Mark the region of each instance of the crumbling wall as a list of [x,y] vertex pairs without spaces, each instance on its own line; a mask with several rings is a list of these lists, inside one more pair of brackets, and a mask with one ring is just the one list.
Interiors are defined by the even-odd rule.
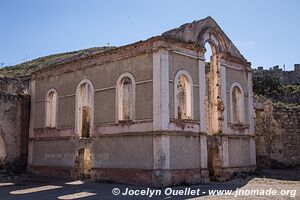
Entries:
[[24,94],[29,94],[29,87],[30,77],[28,76],[21,76],[23,77],[9,78],[0,78],[0,91],[9,92],[7,93]]
[[25,168],[27,162],[28,136],[29,112],[29,98],[28,96],[12,94],[0,91],[0,137],[2,141],[0,142],[1,148],[0,146],[1,151],[0,162],[1,168],[7,168],[11,170],[21,170]]
[[277,168],[288,167],[292,167],[300,165],[300,108],[291,108],[284,106],[273,105],[271,101],[267,100],[264,104],[256,104],[255,111],[256,116],[255,117],[256,146],[257,162],[257,167],[268,167]]

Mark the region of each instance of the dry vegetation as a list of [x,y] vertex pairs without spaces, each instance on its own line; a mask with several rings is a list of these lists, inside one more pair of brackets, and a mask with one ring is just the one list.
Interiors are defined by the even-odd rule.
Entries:
[[92,48],[81,50],[64,53],[59,54],[55,54],[38,58],[36,59],[12,66],[8,66],[1,68],[0,69],[0,78],[6,77],[11,78],[15,77],[28,75],[37,70],[41,69],[45,67],[50,67],[53,65],[60,63],[67,62],[71,60],[74,60],[100,53],[114,48],[116,47],[95,47],[93,48]]

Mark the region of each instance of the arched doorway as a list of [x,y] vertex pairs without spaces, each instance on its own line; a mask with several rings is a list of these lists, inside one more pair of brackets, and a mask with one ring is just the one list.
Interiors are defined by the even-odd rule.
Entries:
[[4,167],[5,163],[6,155],[6,150],[4,141],[2,136],[0,136],[0,169]]
[[92,160],[89,148],[81,148],[83,149],[79,149],[78,153],[75,159],[75,163],[74,170],[73,178],[78,179],[87,179],[91,177]]
[[221,93],[221,75],[220,58],[225,49],[223,41],[221,37],[218,37],[218,33],[211,29],[207,29],[203,34],[199,36],[200,44],[206,49],[205,58],[205,79],[206,83],[205,94],[205,117],[207,136],[207,162],[209,173],[210,179],[214,180],[216,176],[216,171],[221,165],[221,153],[222,149],[219,148],[220,137],[219,137],[222,131],[222,119],[224,107]]

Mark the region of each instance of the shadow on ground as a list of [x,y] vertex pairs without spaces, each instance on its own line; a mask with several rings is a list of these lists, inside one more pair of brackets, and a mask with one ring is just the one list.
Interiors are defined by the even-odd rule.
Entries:
[[[235,190],[243,187],[253,180],[261,178],[263,179],[267,177],[272,179],[291,180],[300,180],[299,178],[300,174],[298,169],[294,170],[262,170],[254,174],[238,174],[236,177],[229,181],[224,183],[219,183],[213,182],[209,184],[203,185],[185,186],[173,187],[170,189],[158,189],[131,185],[108,183],[98,183],[87,180],[74,182],[75,181],[64,179],[56,179],[25,174],[12,178],[2,178],[0,182],[0,200],[24,200],[37,199],[41,200],[66,199],[81,199],[85,200],[114,199],[147,199],[151,195],[150,190],[155,192],[151,198],[152,199],[185,199],[201,197],[209,196],[209,190]],[[128,190],[145,190],[146,195],[121,195]],[[198,195],[177,195],[179,191],[188,192],[192,190],[197,191],[199,189]],[[113,195],[112,190],[115,188],[119,188],[114,190],[117,194],[118,190],[120,195]],[[166,195],[164,191],[172,192],[176,193]],[[217,199],[223,199],[221,195]],[[157,190],[161,190],[161,193],[157,192]]]
[[276,179],[281,180],[299,181],[300,181],[300,167],[296,167],[298,168],[279,169],[260,169],[259,175],[260,173],[261,175],[261,177]]

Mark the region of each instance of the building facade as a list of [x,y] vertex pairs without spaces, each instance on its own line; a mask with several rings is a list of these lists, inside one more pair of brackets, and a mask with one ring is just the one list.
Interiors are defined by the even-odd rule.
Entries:
[[[28,170],[38,174],[79,178],[90,177],[95,180],[158,186],[166,186],[187,183],[204,183],[212,180],[225,181],[234,173],[241,171],[251,171],[255,169],[255,143],[252,88],[252,73],[250,64],[241,54],[213,19],[209,17],[180,27],[147,40],[109,50],[93,55],[69,60],[37,71],[32,74],[30,87],[31,95],[31,111],[30,120]],[[209,44],[212,53],[209,66],[205,68],[205,44]]]

